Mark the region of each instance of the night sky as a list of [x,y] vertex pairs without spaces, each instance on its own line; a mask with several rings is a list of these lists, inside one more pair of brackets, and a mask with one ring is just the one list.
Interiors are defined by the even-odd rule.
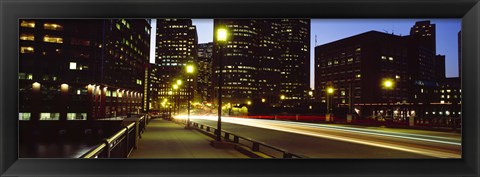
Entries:
[[[383,32],[393,33],[397,35],[408,35],[411,27],[415,24],[416,21],[429,20],[436,25],[437,39],[437,54],[446,55],[446,77],[458,77],[458,53],[457,34],[461,27],[461,19],[312,19],[311,24],[311,71],[314,72],[314,58],[315,36],[317,36],[316,45],[320,45],[372,30]],[[196,25],[197,29],[199,43],[213,42],[213,19],[193,19],[193,24]],[[152,44],[151,59],[151,63],[154,55],[154,46]],[[313,88],[313,74],[311,74],[310,84]],[[152,34],[155,34],[154,30],[152,27]]]

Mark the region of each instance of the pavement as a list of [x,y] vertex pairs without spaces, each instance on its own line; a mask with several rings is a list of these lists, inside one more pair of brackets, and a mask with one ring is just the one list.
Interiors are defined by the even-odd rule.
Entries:
[[[273,145],[287,150],[292,153],[302,155],[313,158],[372,158],[376,159],[395,158],[393,159],[402,158],[412,159],[425,158],[461,158],[461,134],[420,130],[354,126],[343,125],[306,123],[282,121],[253,119],[231,118],[224,117],[222,120],[222,129],[236,134],[242,136],[247,137]],[[216,125],[216,118],[202,117],[193,117],[192,121],[212,126]]]
[[184,128],[184,125],[177,124],[170,121],[159,119],[153,119],[147,126],[145,132],[139,142],[137,149],[133,150],[128,158],[248,158],[247,156],[234,149],[219,149],[215,148],[210,145],[211,138],[195,130],[188,130]]

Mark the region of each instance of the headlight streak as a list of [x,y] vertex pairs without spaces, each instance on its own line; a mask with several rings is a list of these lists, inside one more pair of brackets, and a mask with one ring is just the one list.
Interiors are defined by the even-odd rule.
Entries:
[[[355,133],[359,133],[376,136],[380,136],[405,139],[420,141],[424,141],[459,146],[461,146],[461,143],[452,142],[428,139],[417,137],[425,137],[441,139],[452,139],[443,137],[424,135],[419,135],[407,133],[394,133],[376,130],[361,130],[360,128],[346,127],[335,127],[332,125],[326,125],[292,122],[269,120],[250,119],[230,117],[222,117],[223,122],[245,125],[249,126],[269,129],[293,133],[306,135],[324,138],[349,142],[373,146],[386,148],[404,151],[436,157],[445,158],[461,158],[460,154],[427,149],[401,145],[374,141],[362,139],[357,139],[353,138],[308,131],[309,130],[300,130],[294,126],[302,126],[305,128],[321,128],[329,130]],[[218,117],[214,116],[191,116],[191,120],[200,119],[216,121]],[[176,117],[179,119],[186,119],[186,116],[182,115]],[[418,136],[414,137],[403,136],[403,135]],[[385,135],[378,132],[386,133]],[[284,126],[291,126],[289,127],[282,127]],[[282,126],[278,124],[284,124]]]

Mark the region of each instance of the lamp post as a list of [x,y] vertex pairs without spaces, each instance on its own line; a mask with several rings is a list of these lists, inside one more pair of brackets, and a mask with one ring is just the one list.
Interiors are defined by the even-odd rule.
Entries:
[[[168,119],[171,120],[172,116],[172,106],[169,102],[168,105],[168,112],[169,110],[168,115]],[[175,100],[173,99],[172,98],[173,92],[173,88],[172,91],[168,91],[168,98],[171,100]]]
[[[382,81],[382,85],[383,89],[387,90],[386,91],[386,94],[385,94],[387,98],[387,100],[389,100],[389,94],[388,90],[390,90],[394,89],[395,83],[393,79],[389,78],[384,78]],[[387,106],[387,110],[385,110],[385,114],[387,117],[388,113],[388,104]],[[393,112],[392,114],[392,119],[393,117]],[[390,102],[390,101],[386,101],[389,102]]]
[[327,112],[326,117],[326,121],[331,121],[331,120],[333,121],[331,112],[332,110],[332,101],[333,101],[332,97],[334,93],[334,88],[329,83],[329,86],[327,86],[326,91],[326,99],[327,107],[326,114]]
[[173,85],[173,90],[177,93],[176,96],[177,97],[174,109],[175,114],[178,115],[179,107],[179,91],[178,93],[179,86],[176,84]]
[[219,68],[218,79],[218,115],[217,126],[216,137],[216,141],[221,141],[221,124],[222,104],[222,98],[221,100],[222,94],[223,75],[222,73],[223,65],[222,67],[223,50],[224,46],[227,42],[228,34],[228,32],[226,28],[222,26],[223,27],[219,27],[216,31],[216,41],[218,42],[219,46],[219,53],[218,64]]
[[190,114],[191,108],[192,90],[190,82],[192,82],[191,79],[190,75],[194,73],[194,68],[193,64],[190,64],[186,66],[186,70],[188,77],[187,75],[188,92],[188,112],[187,123],[186,128],[189,128],[190,122]]

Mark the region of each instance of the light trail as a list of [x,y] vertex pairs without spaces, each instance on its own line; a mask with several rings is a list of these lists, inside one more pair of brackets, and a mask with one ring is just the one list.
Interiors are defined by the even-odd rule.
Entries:
[[[222,122],[237,124],[286,132],[311,136],[354,143],[391,149],[415,153],[434,157],[445,158],[460,158],[462,154],[450,149],[458,149],[460,152],[461,142],[453,142],[456,140],[460,141],[460,139],[450,138],[438,136],[427,135],[397,132],[390,132],[383,130],[367,130],[362,128],[338,126],[339,125],[330,125],[294,122],[270,120],[250,119],[230,117],[222,117]],[[217,116],[190,116],[191,120],[206,120],[217,121]],[[182,115],[175,117],[179,119],[186,119],[186,116]],[[447,145],[447,149],[442,148]]]

